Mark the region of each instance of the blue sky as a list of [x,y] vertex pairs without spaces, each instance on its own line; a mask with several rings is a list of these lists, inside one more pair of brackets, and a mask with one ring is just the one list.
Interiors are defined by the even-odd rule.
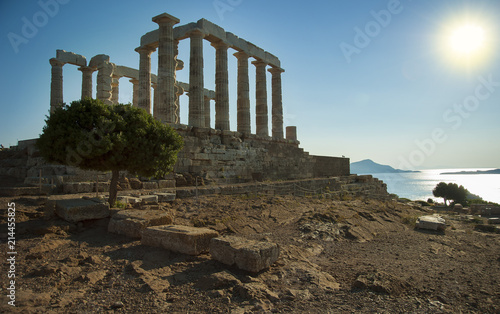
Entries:
[[[377,162],[401,168],[468,167],[500,167],[500,62],[499,53],[500,23],[497,18],[500,7],[500,1],[414,0],[275,1],[245,0],[155,1],[111,1],[54,0],[24,1],[2,0],[0,4],[1,49],[3,58],[1,79],[2,93],[0,109],[0,143],[5,146],[16,145],[18,140],[35,138],[41,133],[49,108],[51,67],[49,62],[58,48],[84,55],[88,61],[96,54],[108,54],[114,64],[138,68],[140,55],[134,51],[142,35],[158,27],[150,20],[153,16],[166,12],[179,18],[182,25],[204,18],[249,41],[277,56],[286,72],[282,74],[283,90],[284,124],[297,126],[301,147],[314,155],[345,156],[354,161],[370,158]],[[448,31],[469,21],[481,26],[485,34],[484,55],[479,62],[457,61],[446,40]],[[79,98],[81,91],[81,74],[75,66],[64,65],[64,100],[68,103]],[[206,40],[204,44],[205,88],[214,89],[215,51]],[[231,129],[236,130],[236,58],[229,57]],[[189,40],[182,40],[179,46],[179,58],[185,61],[185,69],[176,73],[179,80],[188,82]],[[131,103],[132,85],[124,77],[120,82],[120,102]],[[255,106],[254,67],[250,66],[251,107]],[[187,122],[187,95],[181,98],[181,123]],[[152,56],[152,71],[156,72],[157,56],[156,52]],[[271,105],[270,73],[268,74],[268,97]],[[26,23],[34,24],[35,30],[27,28]],[[252,115],[253,133],[256,121]]]

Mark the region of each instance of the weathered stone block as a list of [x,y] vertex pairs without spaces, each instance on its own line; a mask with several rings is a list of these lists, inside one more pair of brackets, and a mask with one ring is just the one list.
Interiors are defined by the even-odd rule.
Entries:
[[156,194],[158,198],[158,202],[171,202],[175,200],[176,196],[176,194],[174,193],[156,193]]
[[143,185],[143,184],[139,179],[135,178],[129,178],[129,183],[132,189],[142,189]]
[[60,200],[56,201],[55,208],[55,212],[58,216],[67,221],[72,222],[77,222],[85,220],[106,218],[110,215],[109,204],[100,202],[96,202],[91,200],[85,199],[68,199],[66,200]]
[[158,196],[156,195],[142,195],[139,197],[141,200],[141,201],[149,203],[158,203]]
[[444,230],[446,226],[445,221],[444,219],[439,216],[434,215],[430,215],[428,216],[422,216],[417,219],[416,223],[416,227],[420,229],[439,230]]
[[118,196],[117,199],[117,201],[122,202],[120,203],[131,204],[140,203],[142,200],[140,198],[128,196]]
[[214,259],[227,265],[235,265],[240,269],[252,272],[258,272],[269,267],[271,265],[279,258],[279,247],[275,243],[250,240],[232,236],[227,236],[225,237],[212,239],[210,245],[210,253]]
[[150,227],[143,231],[141,242],[144,245],[160,247],[173,251],[185,254],[196,255],[209,251],[210,241],[213,238],[218,236],[217,232],[213,230],[205,228],[199,228],[177,225],[160,226]]
[[158,183],[154,181],[145,181],[147,182],[143,182],[143,189],[158,189]]
[[165,225],[172,224],[173,220],[173,216],[170,212],[159,210],[122,210],[113,216],[110,220],[108,227],[108,232],[120,234],[135,238],[141,238],[142,231],[151,226]]
[[159,180],[158,183],[158,188],[162,189],[167,188],[175,188],[175,179],[172,179],[168,180]]

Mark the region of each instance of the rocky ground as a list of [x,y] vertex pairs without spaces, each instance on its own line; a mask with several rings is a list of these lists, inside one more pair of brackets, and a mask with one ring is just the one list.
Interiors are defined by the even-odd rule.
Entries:
[[[414,230],[412,224],[416,216],[428,214],[430,210],[413,204],[360,198],[344,201],[283,196],[218,196],[182,200],[161,204],[161,208],[175,212],[175,223],[213,228],[222,234],[237,234],[248,238],[279,243],[281,252],[280,259],[269,269],[254,275],[209,259],[211,255],[190,256],[141,245],[140,241],[108,233],[106,219],[73,224],[55,218],[47,219],[43,217],[44,199],[35,197],[0,198],[2,213],[0,224],[2,261],[0,277],[2,298],[0,311],[30,313],[90,313],[97,312],[134,313],[181,313],[194,312],[217,313],[283,312],[308,313],[355,313],[366,312],[389,313],[407,312],[422,313],[500,313],[500,234],[477,232],[471,223],[463,222],[458,215],[447,215],[447,230],[441,233]],[[16,221],[15,308],[8,305],[9,285],[7,255],[7,205],[10,201],[15,203]]]

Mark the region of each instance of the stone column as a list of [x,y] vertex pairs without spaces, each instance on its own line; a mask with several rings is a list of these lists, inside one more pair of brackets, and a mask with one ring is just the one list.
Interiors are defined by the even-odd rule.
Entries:
[[108,62],[104,62],[98,69],[97,80],[97,94],[96,98],[100,100],[104,103],[109,105],[113,104],[111,100],[112,96],[112,76],[113,72],[114,64]]
[[175,123],[175,92],[174,88],[175,82],[175,71],[176,67],[175,52],[175,43],[173,33],[173,26],[179,22],[179,19],[166,13],[153,17],[152,21],[159,25],[158,67],[158,88],[156,91],[158,94],[157,103],[155,106],[155,118],[163,122],[171,123]]
[[190,63],[189,84],[190,84],[189,91],[189,125],[195,127],[205,127],[204,106],[204,96],[203,63],[203,42],[204,34],[199,30],[195,30],[190,33]]
[[135,50],[140,54],[139,75],[138,100],[138,107],[145,109],[149,113],[151,113],[151,55],[155,50],[155,48],[145,47],[140,47]]
[[[209,128],[211,124],[211,120],[210,105],[211,98],[207,95],[204,95],[204,121],[205,127]],[[217,119],[216,122],[217,124]]]
[[257,60],[252,62],[256,67],[256,133],[258,136],[267,137],[269,136],[268,125],[268,111],[267,102],[266,69],[267,64],[261,60]]
[[287,140],[291,140],[296,141],[297,139],[297,130],[296,126],[287,126],[286,129],[286,138]]
[[121,77],[114,75],[112,75],[111,88],[112,88],[111,93],[111,103],[115,105],[119,103],[119,78]]
[[226,130],[230,130],[229,113],[229,101],[228,78],[228,64],[227,49],[230,47],[222,41],[211,44],[216,50],[216,73],[215,82],[216,86],[215,93],[215,129]]
[[282,94],[282,90],[281,73],[285,71],[278,67],[272,67],[268,70],[272,75],[272,137],[278,139],[283,139],[283,117]]
[[95,70],[91,67],[83,66],[78,68],[78,70],[82,72],[82,86],[81,99],[88,98],[92,98],[92,74]]
[[138,105],[139,81],[139,80],[134,78],[129,80],[133,85],[133,94],[132,99],[133,97],[132,104],[135,107],[139,106]]
[[248,64],[248,60],[249,56],[244,52],[238,52],[234,54],[238,60],[237,87],[237,131],[244,134],[250,134],[251,132],[250,100],[249,95],[249,83]]
[[65,63],[60,61],[55,58],[52,58],[49,60],[52,67],[51,70],[51,82],[50,105],[50,113],[54,112],[56,108],[61,107],[63,100],[63,67]]

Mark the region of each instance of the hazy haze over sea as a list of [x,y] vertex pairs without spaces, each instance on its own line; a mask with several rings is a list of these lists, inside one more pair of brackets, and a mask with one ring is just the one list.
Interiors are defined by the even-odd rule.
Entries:
[[388,187],[388,192],[396,194],[400,197],[415,200],[426,200],[429,198],[442,202],[443,198],[436,198],[432,195],[432,191],[439,182],[454,183],[463,186],[472,193],[481,197],[485,200],[500,203],[500,174],[456,174],[440,175],[444,172],[452,172],[484,170],[491,170],[494,168],[459,168],[455,169],[429,169],[414,173],[377,173],[372,175],[385,182]]

